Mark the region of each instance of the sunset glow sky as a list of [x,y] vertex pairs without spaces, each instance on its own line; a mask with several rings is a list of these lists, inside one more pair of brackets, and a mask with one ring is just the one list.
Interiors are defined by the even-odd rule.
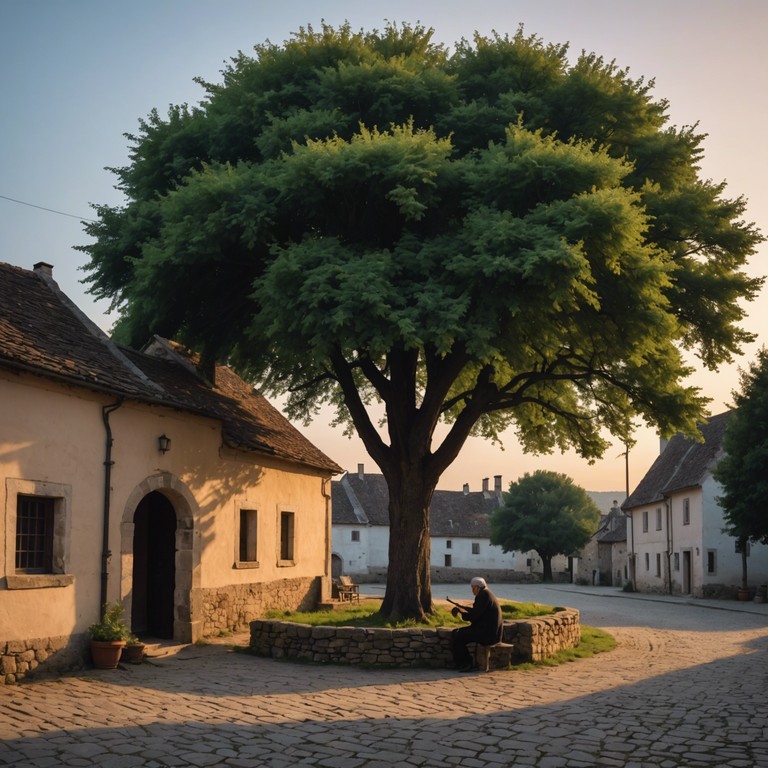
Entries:
[[[129,3],[89,0],[0,0],[0,261],[28,268],[40,260],[54,264],[54,276],[63,290],[106,331],[114,321],[104,302],[95,303],[80,283],[85,256],[71,246],[88,242],[79,220],[92,216],[89,203],[120,203],[114,176],[104,168],[126,165],[128,144],[125,138],[155,106],[163,115],[169,104],[196,103],[204,96],[194,77],[216,82],[227,58],[267,39],[279,44],[301,26],[349,22],[354,29],[381,28],[386,21],[417,23],[433,28],[437,40],[448,45],[475,32],[514,34],[519,24],[548,43],[570,42],[571,52],[594,51],[638,77],[655,78],[655,97],[668,99],[671,125],[695,125],[707,136],[701,176],[717,181],[727,180],[727,196],[748,198],[748,218],[768,234],[768,144],[761,134],[766,122],[768,6],[763,0],[544,0],[369,2],[284,0],[278,3],[249,0],[133,0]],[[617,445],[592,467],[574,455],[539,457],[522,455],[511,431],[503,449],[473,438],[443,477],[439,487],[458,490],[465,482],[478,491],[482,478],[502,474],[504,484],[540,467],[565,472],[590,491],[624,491],[625,481],[624,447]],[[749,308],[748,329],[759,335],[742,358],[714,373],[698,370],[692,381],[712,400],[711,413],[724,411],[738,382],[738,372],[768,340],[768,289]],[[368,471],[378,471],[358,440],[349,440],[321,419],[302,431],[340,465],[352,471],[362,462]],[[642,428],[629,460],[631,490],[659,452],[654,431]],[[765,243],[748,266],[751,275],[768,274]]]

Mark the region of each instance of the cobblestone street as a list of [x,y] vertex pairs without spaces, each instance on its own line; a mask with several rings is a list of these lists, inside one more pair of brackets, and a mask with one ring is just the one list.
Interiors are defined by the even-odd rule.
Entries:
[[[113,671],[89,671],[61,679],[42,679],[0,689],[0,765],[39,768],[62,766],[99,766],[106,768],[185,766],[374,768],[380,766],[534,766],[542,768],[605,766],[768,767],[768,605],[631,596],[608,588],[506,587],[496,589],[498,596],[573,606],[582,610],[582,623],[609,629],[620,643],[612,653],[553,668],[459,675],[451,671],[418,670],[386,671],[280,663],[234,652],[225,644],[181,647],[169,655]],[[467,587],[453,587],[457,599]],[[228,642],[247,642],[244,635]]]

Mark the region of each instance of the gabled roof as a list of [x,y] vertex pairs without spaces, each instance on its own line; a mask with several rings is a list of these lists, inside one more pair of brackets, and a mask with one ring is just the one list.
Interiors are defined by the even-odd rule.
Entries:
[[595,536],[598,542],[603,543],[613,543],[627,541],[627,516],[618,508],[612,508],[607,515],[602,516],[600,526]]
[[[489,516],[499,505],[499,499],[495,493],[436,490],[433,495],[430,511],[430,536],[489,538]],[[340,480],[332,482],[333,523],[337,525],[362,525],[389,526],[389,493],[383,474],[359,473],[346,473]]]
[[701,443],[679,434],[674,436],[657,458],[635,490],[623,504],[621,509],[628,510],[661,501],[671,493],[700,486],[717,461],[730,412],[728,411],[709,418],[699,428],[704,439]]
[[156,336],[149,354],[116,345],[63,294],[53,280],[48,265],[40,265],[32,272],[0,262],[0,366],[13,370],[23,371],[131,400],[164,406],[212,418],[221,421],[224,443],[232,448],[263,453],[337,474],[343,470],[310,442],[262,396],[226,366],[216,366],[215,384],[210,384],[195,372],[194,357],[177,345]]

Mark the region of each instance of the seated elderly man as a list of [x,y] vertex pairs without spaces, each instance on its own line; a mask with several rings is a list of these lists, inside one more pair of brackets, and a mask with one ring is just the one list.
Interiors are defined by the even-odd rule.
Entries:
[[476,665],[467,648],[468,643],[479,643],[483,645],[492,645],[501,641],[503,620],[500,605],[494,594],[488,589],[486,581],[480,577],[474,577],[469,584],[475,597],[472,607],[455,606],[451,612],[455,616],[460,614],[463,619],[470,622],[470,625],[453,630],[451,637],[454,663],[459,672],[468,672],[476,669]]

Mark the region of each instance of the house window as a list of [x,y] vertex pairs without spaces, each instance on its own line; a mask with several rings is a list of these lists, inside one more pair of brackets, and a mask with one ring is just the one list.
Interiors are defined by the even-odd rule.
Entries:
[[280,511],[280,561],[283,563],[293,563],[295,560],[295,513],[291,511]]
[[50,498],[18,495],[17,500],[16,533],[16,552],[15,565],[17,573],[53,573],[54,505],[54,499]]
[[707,550],[707,574],[716,574],[716,550]]
[[446,549],[451,549],[452,547],[452,540],[446,540]]
[[477,542],[473,542],[471,546],[471,553],[474,555],[479,555],[480,553],[480,544]]
[[650,571],[650,562],[649,553],[646,552],[644,557],[645,561],[645,567],[646,571]]
[[4,520],[4,530],[0,530],[0,541],[4,540],[5,550],[0,555],[9,566],[5,579],[6,589],[24,589],[66,587],[74,583],[74,577],[68,573],[70,561],[72,490],[70,485],[51,482],[6,478],[4,488],[0,488],[0,500],[0,520]]
[[659,506],[656,510],[656,530],[658,531],[662,530],[662,510]]
[[644,532],[648,532],[649,527],[648,518],[648,512],[647,510],[642,512],[642,531]]
[[661,575],[661,554],[657,552],[656,557],[656,571],[655,575],[658,577],[662,576]]
[[[71,501],[72,491],[71,486],[47,481],[31,481],[6,477],[4,491],[0,497],[5,499],[4,505],[0,506],[0,518],[5,520],[4,533],[5,551],[0,553],[0,558],[4,557],[9,566],[5,579],[6,589],[24,589],[66,587],[73,583],[74,577],[68,572],[70,560]],[[0,529],[0,541],[3,533]]]
[[445,556],[444,554],[444,563],[445,567],[452,567],[452,557],[450,554],[446,554]]
[[690,525],[690,502],[689,498],[683,498],[683,525]]
[[680,558],[679,553],[675,552],[673,556],[673,566],[675,571],[679,571],[680,569]]
[[351,533],[351,541],[354,542],[360,542],[360,531],[358,530],[352,530]]
[[258,514],[256,509],[239,509],[239,515],[238,548],[236,567],[253,567],[258,564],[258,549],[257,545],[258,537]]

